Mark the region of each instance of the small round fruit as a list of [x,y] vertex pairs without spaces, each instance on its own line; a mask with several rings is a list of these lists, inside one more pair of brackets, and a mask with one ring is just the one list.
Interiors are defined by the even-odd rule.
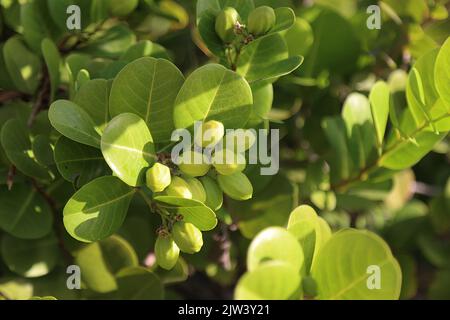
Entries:
[[225,140],[224,147],[230,150],[234,150],[235,152],[240,153],[244,152],[251,148],[256,142],[256,134],[254,130],[236,129],[226,134],[224,140]]
[[197,200],[201,202],[205,202],[206,200],[206,193],[205,189],[202,184],[198,179],[194,178],[186,178],[185,180],[189,186],[189,188],[192,194],[192,199]]
[[146,175],[146,186],[154,192],[161,192],[169,186],[171,182],[171,176],[170,169],[166,166],[160,163],[155,163],[151,168],[147,170]]
[[208,176],[203,176],[205,177],[200,178],[200,180],[204,187],[206,194],[206,199],[205,204],[210,208],[213,210],[217,210],[221,208],[223,204],[223,193],[216,181],[212,178]]
[[179,177],[175,176],[174,176],[169,186],[164,191],[167,196],[179,197],[180,198],[192,199],[192,194],[190,190],[190,188],[187,182],[183,179]]
[[108,6],[110,14],[114,16],[125,16],[133,12],[136,8],[138,6],[139,0],[109,0]]
[[182,221],[174,223],[172,230],[172,235],[175,242],[181,251],[190,254],[192,254],[200,251],[200,250],[203,245],[203,240],[201,231],[196,227],[193,224]]
[[195,136],[195,141],[196,145],[204,148],[208,147],[211,148],[221,141],[224,135],[225,129],[222,123],[214,120],[210,120],[202,124],[201,129]]
[[234,39],[236,35],[235,32],[235,27],[237,23],[240,18],[238,13],[235,8],[229,7],[225,7],[219,14],[216,18],[215,25],[215,30],[220,39],[225,43],[231,43]]
[[227,149],[223,149],[218,151],[213,155],[212,162],[215,169],[222,175],[229,175],[233,174],[237,172],[241,172],[245,169],[246,165],[246,159],[242,154],[233,152],[233,151]]
[[160,235],[157,239],[155,243],[155,248],[154,248],[156,259],[157,264],[162,268],[168,270],[172,269],[175,265],[178,259],[180,250],[176,244],[171,236],[169,235],[164,236]]
[[209,170],[211,166],[208,164],[208,160],[206,156],[201,153],[194,151],[185,151],[180,157],[178,166],[181,172],[186,175],[193,177],[204,176]]
[[218,175],[217,177],[219,185],[225,194],[226,194],[231,198],[235,200],[247,200],[252,198],[253,190],[252,184],[245,174],[241,173],[242,172],[238,172],[231,175]]
[[275,25],[276,19],[275,11],[270,7],[266,6],[262,6],[255,9],[249,14],[247,26],[250,33],[256,36],[264,35]]

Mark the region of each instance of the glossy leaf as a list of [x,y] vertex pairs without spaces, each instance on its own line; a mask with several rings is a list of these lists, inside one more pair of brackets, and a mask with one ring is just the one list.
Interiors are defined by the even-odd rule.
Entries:
[[449,84],[450,74],[450,38],[447,39],[439,51],[438,55],[436,59],[435,68],[435,83],[436,89],[440,96],[444,101],[447,107],[447,113],[450,109],[450,88]]
[[173,106],[177,95],[184,81],[184,77],[177,67],[167,60],[144,57],[130,63],[119,73],[114,81],[111,89],[110,112],[113,117],[126,112],[133,113],[142,118],[149,127],[155,142],[169,141],[173,130]]
[[112,170],[122,181],[131,186],[138,186],[144,184],[145,169],[149,167],[156,159],[152,137],[146,123],[141,118],[134,114],[128,113],[123,113],[110,121],[103,134],[101,140],[101,147],[102,153],[106,161]]
[[60,82],[60,72],[61,58],[57,47],[54,42],[47,38],[45,38],[41,44],[41,51],[45,61],[49,75],[51,88],[51,95],[50,100],[53,101],[56,93],[58,89]]
[[[121,270],[117,275],[118,295],[120,299],[133,300],[159,300],[163,298],[164,294],[164,289],[161,280],[151,271],[143,267],[130,267]],[[139,291],[135,289],[139,287]]]
[[127,213],[130,202],[135,192],[134,189],[126,185],[117,178],[110,176],[98,178],[85,185],[72,196],[64,208],[64,224],[69,234],[76,239],[85,242],[91,242],[106,238],[118,230],[122,224]]
[[379,81],[375,85],[372,89],[369,97],[372,115],[373,121],[375,127],[377,138],[378,146],[382,145],[389,115],[390,105],[390,91],[388,86],[385,82]]

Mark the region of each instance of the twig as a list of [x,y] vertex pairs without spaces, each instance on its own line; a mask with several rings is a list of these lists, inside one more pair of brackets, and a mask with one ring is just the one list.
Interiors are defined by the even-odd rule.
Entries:
[[8,172],[7,177],[7,179],[6,183],[9,191],[11,190],[14,182],[14,179],[16,171],[16,167],[13,165],[11,165]]
[[4,103],[14,99],[19,98],[25,96],[24,94],[18,91],[8,91],[0,90],[0,103]]
[[30,115],[27,122],[28,127],[31,127],[33,124],[37,115],[39,114],[44,103],[48,97],[48,95],[50,91],[50,80],[48,71],[46,67],[44,67],[43,74],[43,80],[38,94]]

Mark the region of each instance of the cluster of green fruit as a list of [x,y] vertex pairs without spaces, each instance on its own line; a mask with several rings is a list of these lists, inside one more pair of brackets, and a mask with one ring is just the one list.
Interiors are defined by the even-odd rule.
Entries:
[[[223,193],[235,200],[247,200],[251,198],[253,193],[253,187],[246,175],[242,172],[246,166],[246,159],[240,150],[247,151],[256,140],[249,138],[249,134],[237,135],[234,131],[226,134],[222,122],[212,120],[202,124],[201,134],[194,137],[196,145],[202,148],[215,149],[210,159],[202,152],[192,150],[186,151],[180,155],[179,165],[156,163],[146,171],[146,186],[155,194],[196,200],[201,202],[213,210],[219,210],[223,203]],[[182,217],[177,216],[168,226],[161,229],[155,245],[155,253],[158,263],[162,268],[172,269],[178,259],[179,251],[191,254],[199,252],[203,244],[201,231],[192,224],[182,221]],[[229,139],[234,139],[233,144],[223,143]],[[234,147],[234,150],[227,149],[230,145]],[[217,145],[221,148],[213,148]]]
[[218,15],[215,22],[215,30],[217,34],[224,43],[232,43],[238,34],[248,34],[254,37],[262,36],[270,31],[274,27],[276,20],[275,10],[267,6],[260,6],[249,13],[247,20],[247,25],[243,24],[239,15],[235,8],[229,7],[224,8]]

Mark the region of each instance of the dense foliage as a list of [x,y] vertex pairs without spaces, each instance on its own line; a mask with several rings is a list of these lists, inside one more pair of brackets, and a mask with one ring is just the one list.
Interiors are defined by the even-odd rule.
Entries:
[[[447,0],[325,0],[305,1],[283,0],[57,0],[0,0],[0,299],[157,299],[192,298],[281,299],[450,299],[450,139],[450,24]],[[170,157],[176,142],[170,140],[175,129],[193,129],[199,120],[213,135],[193,138],[202,151],[238,137],[225,130],[278,129],[279,135],[269,134],[268,139],[279,139],[279,171],[274,175],[261,175],[264,164],[250,164],[251,134],[243,144],[243,152],[222,148],[197,165],[187,160],[199,155],[197,149],[186,151],[178,164]],[[79,6],[81,29],[69,30],[69,20],[76,24],[77,12],[72,5]],[[237,161],[224,165],[218,160],[230,153]],[[378,19],[379,28],[370,27],[369,19]]]

